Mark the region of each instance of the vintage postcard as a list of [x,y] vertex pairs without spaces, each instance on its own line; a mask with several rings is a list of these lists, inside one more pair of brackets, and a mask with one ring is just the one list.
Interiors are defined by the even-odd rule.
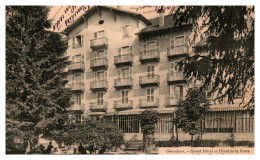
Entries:
[[5,9],[6,29],[5,39],[6,43],[6,73],[5,136],[6,142],[5,154],[52,154],[56,155],[81,154],[142,155],[150,154],[173,155],[255,155],[255,149],[255,62],[255,38],[255,6],[243,5],[238,6],[222,5],[209,6],[151,5],[140,6],[106,5],[19,6],[6,5]]

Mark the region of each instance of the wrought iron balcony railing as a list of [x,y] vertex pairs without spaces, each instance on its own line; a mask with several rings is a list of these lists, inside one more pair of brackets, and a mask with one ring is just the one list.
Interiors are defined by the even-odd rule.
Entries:
[[123,101],[114,101],[114,109],[118,110],[122,110],[133,109],[133,102],[134,101],[130,100],[125,101],[127,100]]
[[140,99],[139,102],[139,108],[158,108],[159,106],[159,99],[157,98],[153,98],[155,99]]

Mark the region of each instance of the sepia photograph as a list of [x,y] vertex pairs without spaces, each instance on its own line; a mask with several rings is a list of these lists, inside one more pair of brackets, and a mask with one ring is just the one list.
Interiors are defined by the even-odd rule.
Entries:
[[255,5],[115,5],[5,5],[5,155],[31,154],[38,155],[76,155],[80,154],[89,155],[198,155],[255,155],[255,11]]

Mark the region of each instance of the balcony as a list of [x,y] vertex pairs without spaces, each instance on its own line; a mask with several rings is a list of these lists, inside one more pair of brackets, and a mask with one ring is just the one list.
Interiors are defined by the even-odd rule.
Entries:
[[155,49],[157,50],[153,50],[142,52],[140,52],[140,62],[143,63],[153,61],[159,61],[160,59],[160,54],[159,50]]
[[115,79],[114,82],[114,86],[116,89],[127,88],[132,88],[133,84],[133,79],[131,78],[118,78],[120,79]]
[[117,66],[127,65],[131,65],[133,62],[133,55],[131,54],[125,54],[127,55],[123,55],[115,56],[114,59],[114,64]]
[[153,75],[148,76],[140,76],[139,79],[139,83],[141,87],[154,86],[158,86],[160,83],[160,76],[158,75]]
[[108,59],[106,58],[101,58],[97,59],[94,59],[90,60],[90,68],[93,70],[105,68],[109,67],[108,66]]
[[108,87],[108,82],[105,80],[100,80],[102,81],[98,81],[90,82],[90,88],[93,92],[100,91],[106,91]]
[[73,100],[72,103],[73,105],[71,107],[70,106],[68,110],[71,111],[84,111],[85,109],[85,104],[73,104]]
[[68,84],[68,86],[72,91],[77,92],[83,92],[85,90],[85,86],[84,83],[71,83],[73,84]]
[[182,100],[185,98],[183,97],[169,96],[168,96],[166,100],[166,106],[169,107],[175,107],[177,105],[178,101]]
[[186,56],[188,53],[188,46],[179,46],[177,47],[173,47],[167,48],[167,56],[170,60],[172,58]]
[[114,109],[119,110],[124,110],[133,109],[133,101],[132,100],[128,100],[127,104],[126,102],[122,103],[122,101],[114,101]]
[[90,46],[92,50],[103,49],[107,48],[108,46],[108,39],[105,37],[101,37],[103,38],[99,38],[91,39],[90,42]]
[[99,103],[99,104],[96,102],[92,102],[94,103],[90,103],[90,111],[95,112],[106,112],[107,110],[108,103],[107,102]]
[[181,72],[171,72],[173,73],[168,73],[167,76],[167,82],[168,84],[172,84],[185,83],[186,81],[183,76],[183,73]]
[[156,98],[152,101],[150,100],[148,103],[147,99],[140,99],[139,102],[139,108],[158,108],[159,106],[159,100],[160,99]]
[[85,68],[85,64],[80,62],[76,63],[73,63],[69,65],[68,70],[71,71],[77,71],[75,70],[83,71]]

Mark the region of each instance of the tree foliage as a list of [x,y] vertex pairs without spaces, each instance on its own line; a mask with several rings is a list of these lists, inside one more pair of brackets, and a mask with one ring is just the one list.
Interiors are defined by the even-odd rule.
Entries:
[[156,130],[155,126],[159,119],[158,112],[154,110],[146,110],[144,111],[140,114],[139,119],[141,127],[141,132],[143,133],[150,134],[154,134],[155,132],[155,128]]
[[117,125],[114,124],[109,122],[98,122],[90,120],[86,120],[83,124],[67,124],[65,128],[61,134],[57,134],[57,135],[54,140],[60,143],[64,142],[65,145],[78,144],[82,143],[84,146],[88,146],[85,148],[91,152],[95,150],[103,150],[103,153],[106,149],[110,149],[114,147],[120,147],[124,142],[124,135],[122,131],[118,129]]
[[[180,6],[176,12],[181,14],[181,18],[176,22],[180,24],[184,22],[192,22],[194,29],[194,37],[199,36],[204,37],[198,33],[203,29],[206,29],[204,40],[206,44],[194,45],[193,47],[196,54],[188,56],[182,63],[184,69],[185,77],[191,79],[199,80],[203,83],[202,88],[205,88],[212,83],[212,92],[215,92],[217,96],[215,100],[222,102],[226,100],[232,104],[238,90],[242,89],[243,106],[250,108],[254,108],[254,51],[254,7],[244,6]],[[198,27],[199,20],[204,17],[207,17],[203,23],[202,27]],[[199,54],[201,53],[208,53],[206,54]]]
[[143,133],[143,151],[147,150],[154,142],[154,136],[153,138],[156,128],[155,124],[156,125],[159,119],[159,116],[157,111],[155,110],[149,109],[151,110],[145,110],[139,115],[139,119],[141,128],[141,132]]
[[189,133],[193,138],[193,135],[197,134],[200,132],[200,128],[201,122],[204,117],[205,112],[208,110],[210,104],[207,100],[204,92],[197,88],[193,89],[188,89],[187,95],[185,100],[181,100],[178,102],[176,114],[177,124],[177,128],[181,128],[185,133]]
[[56,125],[60,125],[60,120],[65,112],[67,107],[70,106],[70,91],[64,87],[67,82],[66,75],[63,71],[68,64],[68,57],[63,56],[67,48],[66,42],[62,41],[62,36],[58,33],[51,32],[45,29],[50,28],[50,21],[48,21],[47,17],[49,10],[47,7],[41,6],[7,6],[6,9],[6,134],[7,140],[17,136],[24,139],[32,144],[33,139],[38,139],[41,134],[48,136],[51,130],[57,129]]

